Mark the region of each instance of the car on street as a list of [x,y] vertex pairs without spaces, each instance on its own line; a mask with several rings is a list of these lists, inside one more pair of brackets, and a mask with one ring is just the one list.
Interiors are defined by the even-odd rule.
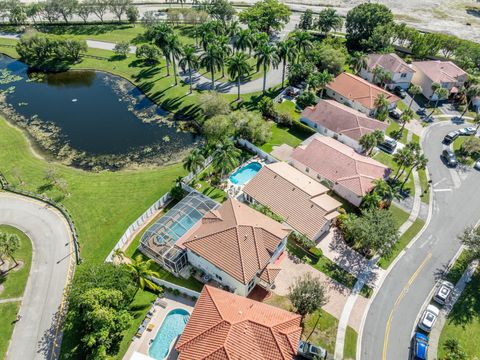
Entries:
[[427,358],[428,351],[429,341],[428,337],[424,334],[417,332],[416,332],[413,338],[413,343],[411,351],[411,360],[426,360]]
[[460,134],[458,130],[457,131],[453,131],[449,133],[444,137],[443,142],[443,143],[447,145],[451,144],[454,140],[460,136]]
[[456,167],[458,164],[456,157],[454,153],[451,149],[444,149],[441,156],[445,163],[448,167]]
[[389,111],[390,118],[391,116],[392,118],[397,120],[400,119],[401,115],[402,115],[402,111],[400,109],[396,108]]
[[436,306],[432,305],[428,305],[426,309],[423,313],[419,321],[418,326],[420,329],[426,332],[430,332],[432,329],[439,315],[439,310]]
[[314,359],[326,359],[328,354],[328,352],[324,349],[318,346],[316,346],[307,342],[301,341],[299,343],[298,350],[298,354],[307,359],[313,360]]
[[444,305],[453,293],[454,285],[451,283],[447,281],[442,281],[442,282],[436,291],[433,297],[434,301],[441,305]]
[[402,88],[400,86],[396,86],[393,91],[396,96],[397,94],[400,98],[405,99],[407,95],[406,91]]
[[389,154],[393,154],[394,153],[397,146],[397,141],[396,141],[393,139],[389,138],[385,138],[383,143],[380,143],[377,147]]
[[480,159],[477,159],[477,160],[474,165],[474,167],[476,170],[480,170]]
[[476,135],[477,131],[476,127],[465,127],[467,128],[460,129],[458,130],[459,134],[459,135],[464,136]]

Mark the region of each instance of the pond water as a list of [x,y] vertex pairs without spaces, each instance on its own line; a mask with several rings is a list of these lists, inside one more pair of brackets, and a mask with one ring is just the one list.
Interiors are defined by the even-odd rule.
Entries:
[[167,113],[148,99],[140,90],[124,79],[106,73],[91,71],[70,71],[52,74],[30,73],[25,64],[0,54],[0,71],[7,68],[9,76],[16,75],[14,81],[0,81],[0,91],[4,93],[2,97],[3,112],[31,134],[43,149],[57,157],[70,158],[73,164],[91,164],[121,167],[124,162],[140,162],[144,159],[155,159],[155,163],[170,162],[200,141],[200,137],[189,131],[181,131],[178,123],[166,118]]

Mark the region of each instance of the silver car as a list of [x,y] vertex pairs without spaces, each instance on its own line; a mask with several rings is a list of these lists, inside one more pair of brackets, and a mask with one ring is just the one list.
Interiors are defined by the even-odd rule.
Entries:
[[428,305],[427,309],[424,311],[422,315],[418,324],[418,327],[426,332],[430,332],[434,325],[438,317],[439,313],[439,309],[433,305]]
[[326,350],[322,348],[309,343],[308,342],[300,341],[299,343],[298,350],[298,354],[305,358],[310,359],[326,359],[328,354]]
[[452,294],[453,293],[454,285],[451,283],[447,281],[443,281],[435,293],[433,297],[434,301],[441,305],[444,305]]

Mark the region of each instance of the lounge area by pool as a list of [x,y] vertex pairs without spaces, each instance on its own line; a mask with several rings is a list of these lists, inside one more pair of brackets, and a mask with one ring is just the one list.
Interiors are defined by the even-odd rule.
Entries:
[[149,356],[157,360],[162,360],[167,357],[173,344],[182,333],[189,319],[190,315],[186,310],[178,308],[170,311],[166,316],[161,326],[151,344],[149,350]]
[[235,185],[244,185],[249,181],[259,172],[262,167],[262,166],[259,162],[253,161],[255,162],[251,162],[244,166],[236,170],[229,178],[230,181]]

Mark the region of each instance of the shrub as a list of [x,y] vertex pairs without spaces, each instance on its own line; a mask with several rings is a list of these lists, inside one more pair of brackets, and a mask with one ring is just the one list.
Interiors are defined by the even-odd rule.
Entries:
[[170,191],[170,195],[171,195],[173,200],[178,201],[180,201],[184,196],[184,192],[180,184],[175,184]]
[[123,58],[126,58],[128,53],[130,49],[130,45],[129,42],[125,41],[121,41],[115,45],[114,50],[113,50],[116,55]]
[[144,59],[145,63],[153,64],[157,63],[159,59],[161,54],[159,49],[157,46],[150,44],[143,44],[136,49],[136,57],[139,58]]
[[305,91],[298,97],[297,102],[298,106],[299,106],[304,109],[305,108],[316,104],[316,95],[311,91]]
[[139,12],[136,6],[135,6],[132,5],[127,8],[126,14],[128,22],[133,23],[137,22],[139,18]]
[[272,99],[268,97],[264,97],[259,101],[258,106],[258,108],[263,117],[269,118],[271,119],[276,117],[277,113],[274,103]]
[[229,103],[227,99],[221,96],[216,92],[211,91],[205,94],[203,94],[199,97],[199,101],[200,107],[203,111],[206,119],[219,115],[227,115],[231,112],[231,108]]
[[277,123],[281,125],[289,127],[293,125],[294,119],[292,115],[288,113],[279,113],[277,117]]
[[306,236],[300,233],[296,232],[292,232],[289,236],[289,240],[293,241],[301,246],[305,249],[309,249],[312,248],[316,246],[315,242],[311,240]]
[[283,218],[280,216],[274,213],[269,207],[259,204],[253,204],[250,206],[259,212],[271,218],[276,221],[281,222],[283,221]]
[[179,296],[180,295],[180,291],[177,289],[173,289],[172,293],[173,293],[174,296]]
[[322,250],[316,247],[310,247],[308,251],[313,255],[319,258],[323,256],[323,254]]

